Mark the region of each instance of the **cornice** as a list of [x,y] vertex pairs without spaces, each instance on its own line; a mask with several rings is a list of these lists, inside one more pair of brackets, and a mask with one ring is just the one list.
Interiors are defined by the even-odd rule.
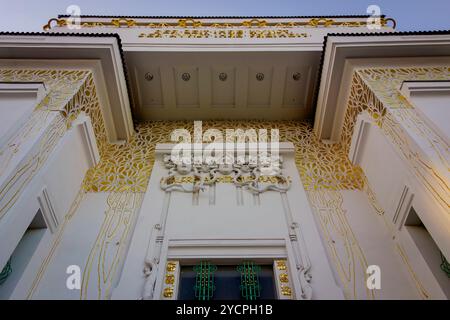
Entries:
[[390,36],[406,36],[429,35],[450,35],[450,30],[432,30],[428,31],[407,31],[385,32],[380,32],[364,33],[360,32],[348,33],[331,33],[327,34],[324,38],[322,49],[322,53],[319,65],[317,82],[316,84],[313,102],[313,105],[315,109],[315,112],[317,112],[317,106],[320,88],[322,84],[321,80],[322,76],[325,57],[327,53],[327,48],[328,38],[333,37],[355,37]]
[[0,36],[29,36],[52,37],[69,37],[102,38],[115,38],[118,46],[119,52],[125,78],[126,85],[128,98],[130,104],[131,110],[134,110],[133,102],[131,98],[131,91],[128,70],[125,60],[123,48],[121,39],[118,33],[79,33],[45,32],[11,32],[7,31],[5,32],[0,32]]

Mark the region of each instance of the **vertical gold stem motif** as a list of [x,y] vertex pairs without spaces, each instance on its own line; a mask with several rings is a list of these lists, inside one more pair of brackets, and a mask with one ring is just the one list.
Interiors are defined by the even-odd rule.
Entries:
[[[99,232],[90,252],[85,266],[83,270],[82,286],[80,294],[80,299],[106,299],[110,298],[111,290],[119,268],[123,262],[125,250],[129,238],[129,234],[143,198],[143,193],[121,192],[117,193],[113,192],[107,196],[107,206],[104,219]],[[96,289],[89,290],[92,278],[94,276]],[[94,267],[96,272],[91,276]]]

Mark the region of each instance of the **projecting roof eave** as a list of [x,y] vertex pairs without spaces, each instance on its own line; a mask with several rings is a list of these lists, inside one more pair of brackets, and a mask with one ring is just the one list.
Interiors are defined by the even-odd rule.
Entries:
[[316,107],[314,123],[314,130],[319,138],[335,141],[339,139],[344,115],[346,98],[348,90],[350,74],[346,73],[351,68],[346,68],[346,64],[353,59],[358,59],[359,63],[366,61],[368,66],[372,61],[384,59],[409,58],[450,57],[450,30],[437,31],[398,32],[386,33],[353,33],[329,34],[325,37],[319,73],[315,103]]
[[125,62],[120,38],[118,34],[92,33],[51,33],[29,32],[0,32],[0,58],[5,61],[18,60],[51,60],[53,66],[63,68],[70,60],[73,66],[74,61],[80,61],[80,66],[84,66],[90,61],[99,75],[95,75],[96,83],[108,137],[111,142],[117,142],[127,140],[134,134]]

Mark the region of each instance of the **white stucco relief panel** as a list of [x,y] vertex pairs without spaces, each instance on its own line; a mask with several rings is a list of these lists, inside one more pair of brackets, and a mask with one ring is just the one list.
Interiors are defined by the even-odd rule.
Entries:
[[[157,156],[148,188],[137,223],[119,284],[113,293],[113,298],[156,298],[160,297],[161,282],[164,272],[165,259],[169,253],[171,260],[176,258],[171,253],[171,243],[199,241],[214,243],[232,241],[234,246],[245,248],[250,240],[255,246],[260,240],[262,246],[267,246],[267,241],[280,241],[285,244],[285,254],[289,261],[293,275],[293,282],[296,298],[342,298],[342,293],[334,278],[302,185],[295,164],[292,150],[283,154],[283,173],[291,181],[289,190],[283,191],[272,190],[255,194],[249,191],[247,186],[237,186],[227,179],[228,174],[220,175],[222,180],[207,186],[197,194],[180,190],[162,193],[160,183],[162,179],[167,178],[167,170],[163,164],[163,153]],[[192,183],[183,183],[185,191],[192,187]],[[302,276],[302,265],[306,267],[307,277]],[[214,255],[221,256],[220,249]],[[147,276],[143,278],[143,267]],[[193,255],[195,247],[189,251]]]

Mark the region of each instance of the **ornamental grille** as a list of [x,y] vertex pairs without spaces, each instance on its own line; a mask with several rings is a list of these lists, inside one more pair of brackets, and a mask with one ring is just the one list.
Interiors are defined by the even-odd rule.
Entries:
[[237,267],[237,271],[241,273],[241,283],[240,288],[242,297],[247,300],[255,300],[260,297],[261,293],[261,289],[259,279],[259,274],[262,268],[251,261],[245,261]]
[[2,270],[0,274],[0,285],[1,285],[7,280],[8,276],[12,273],[11,260],[10,258]]
[[195,295],[196,299],[201,300],[210,300],[213,296],[215,289],[214,278],[214,274],[217,269],[217,266],[212,264],[207,261],[202,261],[192,269],[196,272],[196,277],[194,289],[195,291]]
[[441,259],[442,261],[440,266],[442,271],[443,271],[448,275],[446,276],[450,278],[450,264],[442,253],[441,251]]

